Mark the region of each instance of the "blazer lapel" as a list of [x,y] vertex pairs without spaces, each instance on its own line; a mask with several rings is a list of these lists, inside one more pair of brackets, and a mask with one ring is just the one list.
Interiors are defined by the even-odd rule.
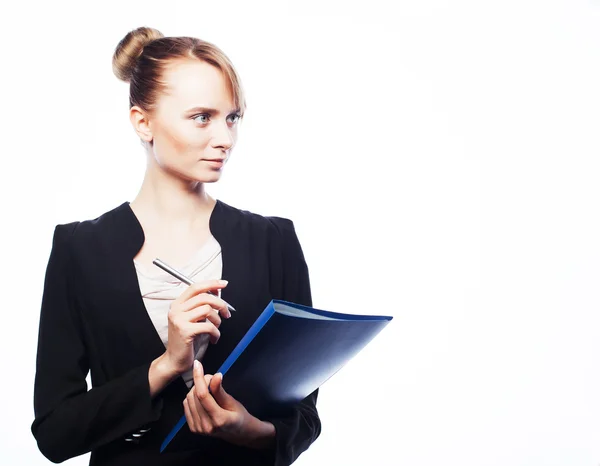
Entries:
[[131,340],[133,347],[130,352],[134,364],[141,364],[150,359],[154,359],[164,353],[165,348],[146,310],[141,294],[133,259],[142,247],[145,239],[143,230],[137,218],[131,209],[127,201],[116,209],[114,218],[113,227],[110,232],[111,236],[111,244],[114,245],[113,256],[108,262],[111,268],[110,273],[111,281],[114,285],[119,287],[119,307],[122,311],[118,317],[121,325],[131,329],[131,334],[136,336]]

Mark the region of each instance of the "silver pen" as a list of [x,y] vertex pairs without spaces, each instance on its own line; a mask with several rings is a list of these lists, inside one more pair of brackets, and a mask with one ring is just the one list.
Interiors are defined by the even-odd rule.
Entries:
[[[157,258],[152,262],[156,265],[179,280],[188,285],[194,284],[195,282],[189,278]],[[237,310],[233,306],[226,302],[227,307],[230,312],[234,312]],[[218,294],[212,290],[208,290],[207,293],[218,297]]]

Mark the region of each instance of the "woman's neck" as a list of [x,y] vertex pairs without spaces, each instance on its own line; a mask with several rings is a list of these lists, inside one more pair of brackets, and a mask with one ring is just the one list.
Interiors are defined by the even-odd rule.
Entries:
[[169,230],[174,229],[179,230],[183,229],[196,230],[200,228],[205,228],[216,201],[205,192],[204,183],[194,182],[189,182],[162,174],[156,174],[155,170],[148,170],[136,198],[129,204],[138,216],[145,220],[147,225],[164,226]]

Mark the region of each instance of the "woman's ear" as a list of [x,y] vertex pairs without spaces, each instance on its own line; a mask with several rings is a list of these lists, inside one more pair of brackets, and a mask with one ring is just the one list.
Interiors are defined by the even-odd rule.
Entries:
[[140,138],[144,141],[149,143],[152,142],[153,137],[148,116],[141,108],[137,106],[133,106],[130,110],[130,120],[136,132]]

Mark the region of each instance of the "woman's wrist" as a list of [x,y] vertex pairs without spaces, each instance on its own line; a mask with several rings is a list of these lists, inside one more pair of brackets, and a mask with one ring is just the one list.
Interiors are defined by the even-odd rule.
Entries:
[[275,445],[276,431],[274,426],[271,422],[263,421],[253,416],[251,416],[247,432],[248,432],[244,445],[250,448],[257,449],[267,449],[272,447]]
[[150,390],[151,397],[153,398],[175,379],[179,374],[173,370],[166,357],[166,353],[153,360],[151,363],[148,376],[149,380]]

